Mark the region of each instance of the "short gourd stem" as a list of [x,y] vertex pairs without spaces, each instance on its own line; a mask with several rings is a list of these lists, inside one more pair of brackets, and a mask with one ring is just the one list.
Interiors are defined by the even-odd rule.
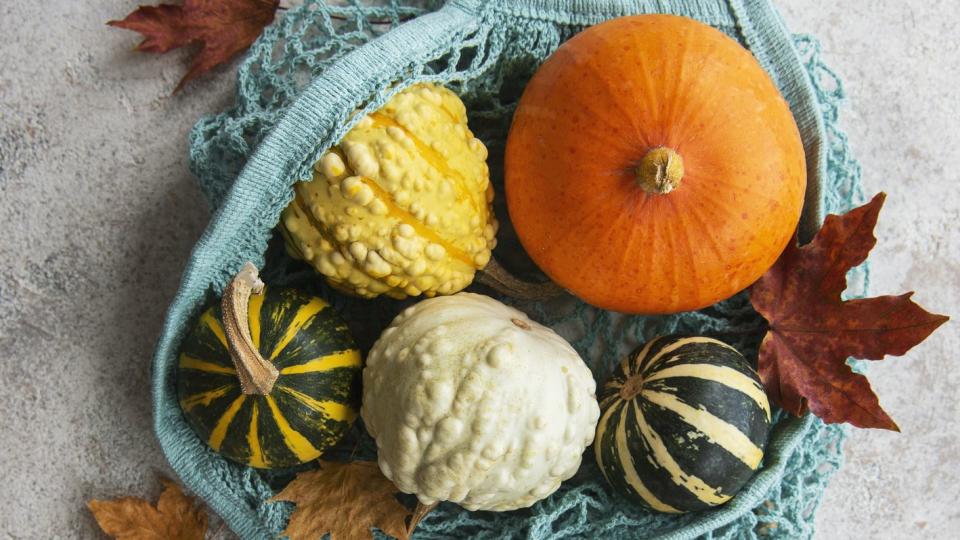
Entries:
[[407,536],[410,537],[419,523],[423,518],[437,507],[439,503],[434,503],[426,505],[418,501],[411,515],[407,519],[407,526],[406,528]]
[[658,147],[649,150],[635,170],[635,176],[637,184],[648,193],[659,194],[667,194],[679,186],[684,174],[684,165],[681,156],[673,149],[666,147]]
[[542,300],[556,297],[565,293],[564,289],[551,281],[540,283],[524,281],[516,277],[503,267],[495,258],[491,258],[486,267],[477,273],[476,282],[490,288],[499,293],[515,298],[525,300]]
[[266,395],[270,393],[280,373],[274,365],[263,357],[253,342],[249,326],[248,307],[251,294],[262,294],[265,285],[259,278],[257,268],[248,261],[241,270],[226,288],[222,300],[222,321],[229,351],[238,376],[243,394],[252,395]]
[[636,374],[629,377],[624,383],[619,392],[621,399],[628,401],[634,398],[641,392],[644,381],[641,375]]

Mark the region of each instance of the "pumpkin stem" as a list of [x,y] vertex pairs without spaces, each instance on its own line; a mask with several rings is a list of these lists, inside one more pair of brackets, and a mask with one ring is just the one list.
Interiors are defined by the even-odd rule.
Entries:
[[628,401],[632,399],[641,392],[644,381],[642,376],[639,374],[635,374],[627,378],[619,392],[621,399]]
[[229,351],[238,375],[243,394],[268,395],[280,374],[274,365],[263,357],[253,342],[249,328],[248,305],[251,294],[263,294],[264,284],[259,278],[257,269],[252,263],[247,262],[226,288],[222,300],[222,313],[223,325]]
[[669,193],[678,187],[684,174],[684,167],[682,158],[675,150],[665,147],[658,147],[649,150],[635,170],[635,177],[638,185],[648,193],[663,194]]
[[498,262],[495,258],[491,258],[487,265],[477,273],[475,282],[486,286],[501,294],[523,300],[541,300],[559,296],[565,292],[563,288],[551,281],[540,283],[524,281],[513,275]]

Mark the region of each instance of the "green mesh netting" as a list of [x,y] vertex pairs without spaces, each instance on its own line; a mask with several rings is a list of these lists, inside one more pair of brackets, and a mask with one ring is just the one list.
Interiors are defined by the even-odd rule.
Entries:
[[[312,0],[283,13],[255,44],[239,69],[236,106],[220,114],[199,120],[191,135],[191,166],[216,214],[193,254],[170,312],[156,353],[154,394],[156,430],[165,454],[186,485],[203,497],[242,538],[275,537],[283,528],[293,506],[265,501],[294,476],[295,471],[264,473],[230,463],[209,450],[184,423],[173,389],[177,346],[200,308],[217,294],[246,259],[259,263],[269,284],[298,286],[328,298],[348,319],[363,348],[367,348],[395,314],[412,301],[360,300],[336,294],[308,267],[285,256],[272,231],[296,181],[310,178],[311,164],[352,126],[353,110],[374,110],[406,84],[428,81],[444,84],[460,94],[469,109],[471,130],[488,145],[493,185],[502,186],[502,154],[513,108],[525,84],[540,63],[565,40],[585,26],[615,16],[634,13],[670,12],[699,18],[746,44],[768,70],[790,102],[803,135],[811,178],[804,220],[807,232],[819,225],[820,211],[842,212],[861,199],[858,167],[837,124],[837,108],[844,95],[838,78],[820,60],[818,43],[809,36],[790,36],[766,0],[533,0],[501,1],[457,0],[435,13],[436,3],[392,1],[375,7],[357,3],[336,7]],[[814,514],[828,478],[839,466],[844,429],[811,418],[795,419],[778,412],[763,468],[733,502],[714,510],[678,516],[651,513],[631,505],[608,491],[588,449],[581,470],[552,496],[528,509],[507,513],[469,512],[445,502],[419,525],[416,538],[705,538],[800,538],[812,535]],[[600,383],[625,351],[656,335],[675,332],[721,334],[748,356],[755,356],[763,325],[743,294],[698,312],[658,317],[623,316],[600,310],[568,297],[544,303],[509,302],[564,335],[585,359]],[[496,256],[518,273],[536,273],[512,235],[501,196],[496,211],[503,225]],[[374,458],[375,447],[360,425],[328,458]],[[852,272],[852,295],[865,293],[866,271]]]

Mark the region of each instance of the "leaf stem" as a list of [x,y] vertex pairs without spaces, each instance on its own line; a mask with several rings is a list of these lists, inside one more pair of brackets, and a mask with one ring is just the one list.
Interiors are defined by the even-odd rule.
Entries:
[[719,332],[706,332],[701,335],[706,337],[710,337],[715,339],[749,337],[760,335],[766,332],[766,328],[749,330],[735,330]]

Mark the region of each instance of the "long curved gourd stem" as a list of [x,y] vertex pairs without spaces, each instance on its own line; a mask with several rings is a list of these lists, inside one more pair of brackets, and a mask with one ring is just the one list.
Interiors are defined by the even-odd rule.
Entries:
[[248,307],[251,294],[262,294],[265,285],[259,278],[257,269],[252,263],[247,262],[226,288],[222,300],[222,321],[229,351],[235,367],[243,394],[252,395],[266,395],[270,393],[280,374],[273,364],[262,356],[253,342],[249,327]]
[[492,289],[499,293],[515,298],[526,300],[542,300],[560,296],[566,292],[563,288],[552,282],[536,283],[520,280],[503,267],[495,258],[491,258],[486,267],[477,274],[475,281]]

